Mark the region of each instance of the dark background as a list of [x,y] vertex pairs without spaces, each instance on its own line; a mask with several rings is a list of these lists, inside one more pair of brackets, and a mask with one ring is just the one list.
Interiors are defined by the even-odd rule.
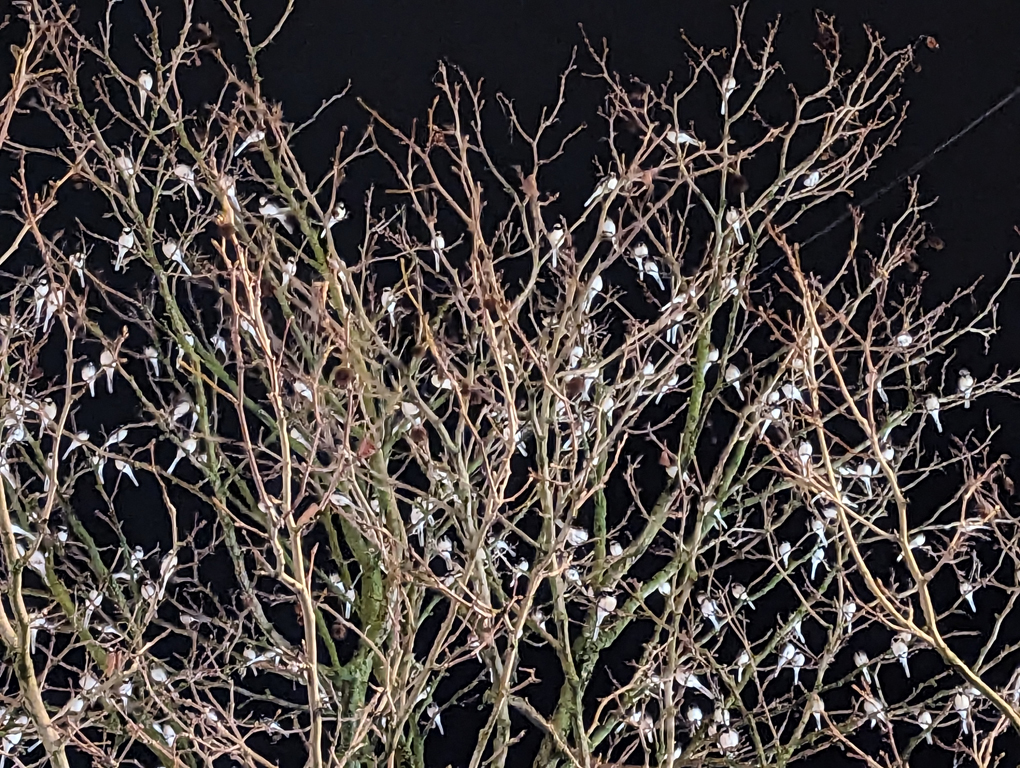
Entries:
[[[286,120],[302,124],[332,94],[351,83],[351,98],[329,109],[298,145],[309,156],[311,178],[324,171],[341,124],[358,133],[368,119],[353,97],[360,97],[401,128],[424,116],[436,92],[431,83],[440,59],[463,67],[472,79],[485,78],[494,138],[506,129],[493,97],[497,90],[512,98],[526,120],[555,99],[559,76],[576,45],[581,71],[595,70],[583,46],[580,23],[594,44],[606,37],[612,70],[656,86],[671,74],[682,83],[689,70],[682,29],[694,43],[709,48],[733,47],[734,15],[729,2],[644,2],[640,0],[585,2],[447,0],[443,2],[297,0],[295,12],[261,62],[266,98],[282,103]],[[918,71],[909,71],[902,91],[911,108],[901,138],[855,195],[859,202],[888,185],[1020,85],[1020,47],[1016,43],[1020,9],[1014,3],[977,0],[966,2],[820,2],[755,0],[746,15],[745,39],[755,51],[768,23],[781,16],[774,57],[786,71],[776,77],[796,83],[815,83],[822,72],[822,57],[815,48],[815,9],[834,15],[852,63],[863,48],[865,23],[885,37],[889,51],[929,34],[938,41],[939,49],[917,48]],[[947,298],[953,289],[983,277],[992,286],[1007,269],[1007,254],[1017,249],[1017,220],[1020,101],[1019,97],[933,158],[920,174],[923,199],[939,198],[926,217],[946,248],[918,252],[919,266],[927,274],[933,302]],[[588,127],[556,170],[563,208],[577,214],[595,179],[591,158],[606,155],[599,142],[605,125],[597,115],[605,85],[574,75],[563,120],[570,125],[587,121]],[[986,359],[978,347],[964,349],[964,359],[980,379],[997,363],[1010,371],[1020,366],[1020,307],[1011,289],[999,315],[1002,330]],[[145,66],[131,35],[146,33],[144,21],[128,0],[118,7],[117,57],[126,72]],[[242,67],[243,54],[218,3],[200,3],[197,19],[211,22],[227,58]],[[866,226],[876,230],[903,209],[906,184],[900,183],[867,207]],[[457,715],[450,713],[446,740],[429,739],[429,756],[437,767],[457,762],[473,745],[456,743]],[[1012,400],[992,402],[993,421],[1007,426],[995,444],[998,450],[1019,455],[1015,428],[1020,410]],[[261,39],[278,20],[284,1],[245,2],[254,38]],[[841,258],[847,241],[845,227],[812,243],[812,258]],[[945,414],[948,427],[977,426],[985,409]],[[353,174],[345,194],[349,207],[358,208],[358,195],[373,179]],[[180,21],[173,3],[164,3],[163,35],[172,34]],[[1014,462],[1009,475],[1020,481]],[[803,230],[803,240],[818,230]]]

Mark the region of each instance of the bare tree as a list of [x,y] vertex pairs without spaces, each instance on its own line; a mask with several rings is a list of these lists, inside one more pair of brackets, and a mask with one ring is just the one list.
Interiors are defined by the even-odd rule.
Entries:
[[[843,256],[810,270],[801,259],[802,222],[852,192],[896,138],[904,116],[896,96],[914,49],[887,52],[871,30],[862,62],[847,64],[833,20],[819,16],[823,84],[814,92],[778,91],[772,26],[757,51],[746,45],[740,8],[733,51],[690,50],[690,77],[654,88],[611,73],[605,46],[587,45],[591,75],[605,84],[604,147],[587,204],[547,184],[550,169],[582,128],[560,124],[575,60],[561,78],[558,100],[528,126],[507,97],[496,97],[524,164],[514,167],[491,143],[482,85],[442,65],[436,99],[425,120],[402,129],[368,104],[371,127],[356,141],[340,134],[328,173],[310,179],[292,150],[298,127],[263,96],[258,60],[290,13],[257,42],[238,3],[228,7],[248,54],[244,76],[226,61],[186,0],[183,25],[168,43],[150,6],[146,70],[125,72],[112,52],[114,2],[96,36],[55,1],[19,4],[25,39],[3,107],[0,141],[17,163],[20,233],[4,251],[0,536],[3,553],[3,755],[19,764],[68,765],[75,754],[103,765],[271,765],[282,748],[303,750],[309,765],[426,765],[425,740],[461,744],[471,766],[507,763],[528,733],[542,736],[535,765],[782,765],[840,751],[868,765],[907,765],[915,752],[959,753],[990,766],[1003,733],[1020,725],[1011,623],[1020,591],[1016,518],[992,423],[961,436],[942,430],[946,414],[1016,388],[1017,374],[961,369],[953,356],[969,336],[988,341],[997,329],[995,308],[1018,268],[965,312],[976,285],[933,307],[911,262],[927,231],[916,186],[901,217],[869,235],[856,209]],[[180,78],[190,66],[223,83],[214,105],[188,107]],[[345,196],[343,182],[369,156],[389,164],[362,204]],[[721,116],[693,123],[686,105],[697,96],[720,106]],[[59,142],[39,140],[40,120],[59,131]]]

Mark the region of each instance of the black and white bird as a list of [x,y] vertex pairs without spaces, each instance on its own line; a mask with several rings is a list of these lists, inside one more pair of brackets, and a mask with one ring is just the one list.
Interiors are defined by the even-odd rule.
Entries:
[[553,269],[557,268],[558,262],[559,249],[565,238],[565,232],[561,222],[557,222],[547,234],[547,238],[551,247],[551,265]]
[[118,251],[116,260],[114,266],[114,271],[120,271],[123,267],[125,256],[134,248],[135,238],[133,231],[129,228],[125,227],[118,239]]
[[615,173],[611,173],[599,182],[592,194],[587,200],[584,205],[585,208],[589,207],[593,202],[613,191],[618,186],[618,178]]
[[725,114],[729,98],[737,88],[737,82],[732,76],[728,75],[722,80],[722,102],[720,108],[720,114]]
[[958,377],[958,391],[964,398],[964,408],[969,410],[973,391],[973,388],[975,383],[973,375],[965,368],[961,368]]
[[250,132],[238,147],[232,155],[236,158],[251,145],[256,143],[265,138],[265,133],[261,128],[257,128]]
[[275,202],[271,201],[265,195],[259,198],[260,207],[258,212],[265,217],[275,219],[281,224],[289,234],[293,234],[294,230],[293,226],[289,219],[291,211],[290,207],[280,207]]
[[153,79],[151,74],[145,70],[141,70],[138,77],[139,105],[139,111],[144,117],[147,97],[151,92],[153,85]]

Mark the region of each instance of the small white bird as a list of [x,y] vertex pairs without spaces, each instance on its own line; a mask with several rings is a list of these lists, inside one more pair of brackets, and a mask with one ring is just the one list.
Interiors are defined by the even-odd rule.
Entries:
[[174,175],[181,180],[184,185],[193,192],[196,198],[201,202],[201,196],[195,181],[194,170],[192,166],[185,164],[178,164],[174,169]]
[[617,606],[617,600],[615,596],[611,594],[605,594],[599,598],[596,607],[595,624],[593,636],[593,640],[597,639],[600,627],[605,618],[615,610]]
[[784,666],[792,661],[797,652],[796,646],[791,642],[787,642],[781,650],[774,675],[772,676],[777,677]]
[[816,729],[821,729],[821,717],[825,710],[824,703],[820,696],[816,693],[812,693],[810,700],[811,714],[815,717],[816,723]]
[[907,678],[911,677],[908,662],[908,647],[902,635],[896,635],[893,639],[891,645],[891,650],[894,655],[899,661],[903,667]]
[[289,219],[289,215],[292,210],[288,207],[280,207],[276,203],[271,201],[265,196],[261,196],[259,199],[260,206],[259,211],[263,216],[274,219],[284,226],[288,234],[293,234],[294,230],[293,226]]
[[901,332],[895,339],[897,346],[904,348],[909,347],[913,342],[913,338],[911,334],[907,332]]
[[797,386],[791,382],[789,382],[782,385],[780,389],[782,396],[789,400],[797,401],[803,404],[805,402],[801,393]]
[[699,605],[703,616],[711,621],[715,630],[718,631],[721,626],[718,617],[718,607],[715,601],[708,596],[702,595],[699,600]]
[[43,277],[39,279],[33,292],[34,296],[34,322],[38,324],[41,318],[42,310],[45,304],[50,291],[49,283],[47,278]]
[[666,135],[667,141],[671,143],[679,150],[685,145],[689,145],[700,146],[700,142],[691,134],[686,131],[670,129]]
[[167,471],[167,475],[172,475],[177,465],[182,458],[194,454],[197,449],[197,440],[192,437],[188,437],[183,441],[178,449],[175,457]]
[[975,381],[969,370],[965,368],[961,368],[959,372],[958,385],[958,392],[964,396],[964,408],[969,410],[971,401],[972,393]]
[[153,79],[151,74],[145,70],[140,70],[138,78],[138,82],[139,100],[140,104],[139,109],[140,113],[144,116],[147,97],[151,92],[153,85]]
[[813,551],[811,558],[811,580],[814,581],[818,565],[825,563],[825,551],[824,547],[820,546]]
[[803,186],[808,189],[814,188],[818,184],[820,180],[820,173],[816,170],[805,177],[803,182]]
[[435,268],[437,272],[440,268],[440,261],[443,249],[445,248],[445,240],[442,234],[437,231],[432,238],[430,246],[435,257]]
[[602,237],[615,243],[615,239],[617,232],[617,228],[615,222],[611,219],[607,218],[603,223],[601,233]]
[[290,279],[296,275],[297,267],[297,261],[295,257],[292,257],[284,263],[281,279],[281,288],[286,288],[290,281]]
[[679,685],[685,688],[691,688],[697,690],[709,698],[713,698],[711,691],[702,683],[694,673],[684,670],[678,670],[675,674],[674,678]]
[[812,459],[814,450],[812,445],[809,441],[804,441],[798,445],[798,458],[802,466],[802,472],[806,475]]
[[154,376],[158,377],[160,372],[158,356],[157,350],[153,346],[148,346],[143,349],[142,356],[153,368]]
[[706,361],[702,369],[703,375],[707,375],[708,372],[713,364],[717,362],[720,358],[720,353],[718,349],[713,346],[709,350]]
[[348,212],[343,202],[339,200],[331,211],[324,228],[319,237],[325,237],[327,232],[332,228],[334,224],[338,223],[348,218]]
[[138,193],[138,185],[136,175],[136,169],[133,160],[129,157],[122,154],[115,158],[114,163],[127,183],[129,183],[134,192]]
[[961,720],[961,732],[965,735],[969,733],[968,726],[968,717],[971,704],[971,698],[966,692],[959,692],[954,696],[953,705],[954,709]]
[[180,248],[178,243],[171,239],[164,242],[161,247],[164,257],[179,264],[184,271],[186,275],[191,276],[192,272],[185,262],[183,253]]
[[727,367],[724,373],[724,376],[726,383],[733,386],[741,400],[744,401],[744,396],[740,386],[740,380],[742,373],[740,369],[736,365],[731,363]]
[[618,179],[616,173],[611,173],[603,179],[596,187],[593,193],[584,204],[585,208],[589,207],[594,201],[612,192],[618,186]]
[[866,653],[862,650],[859,650],[854,653],[853,659],[856,667],[860,669],[866,682],[870,685],[871,681],[871,677],[868,667],[869,659]]
[[726,211],[725,218],[727,223],[732,229],[738,245],[743,245],[744,243],[741,230],[741,217],[740,212],[736,209],[731,207]]
[[931,394],[926,397],[923,404],[926,413],[931,417],[935,424],[939,433],[943,431],[939,416],[940,404],[939,398],[935,394]]
[[66,459],[71,452],[77,448],[82,446],[90,439],[90,433],[86,430],[82,430],[72,436],[71,442],[65,451],[62,457],[62,460]]
[[864,699],[864,711],[869,720],[869,727],[872,728],[879,722],[886,722],[886,718],[884,712],[884,707],[882,703],[869,697]]
[[968,582],[960,582],[960,593],[963,598],[968,604],[972,612],[976,614],[976,606],[973,593],[976,591],[976,586]]
[[740,739],[739,734],[736,730],[729,728],[721,732],[718,737],[718,743],[721,750],[726,753],[732,752],[736,750],[739,744]]
[[108,392],[112,394],[113,390],[113,381],[116,369],[116,359],[111,351],[104,349],[100,357],[100,364],[102,372],[106,375],[108,387]]
[[806,656],[801,652],[797,652],[791,662],[794,678],[794,686],[799,685],[799,676],[800,670],[806,665]]
[[721,85],[722,89],[722,102],[720,108],[720,115],[725,114],[728,102],[728,100],[737,87],[737,82],[731,75],[727,75],[723,80]]
[[552,269],[557,269],[559,249],[565,238],[565,232],[561,222],[557,222],[547,234],[547,238],[551,247],[550,257]]
[[380,295],[380,302],[384,310],[389,316],[391,324],[395,326],[395,312],[398,301],[395,293],[388,287],[383,289]]
[[114,459],[114,466],[122,473],[126,475],[130,478],[134,485],[138,486],[138,482],[134,475],[132,468],[129,464],[119,459]]
[[135,237],[133,231],[129,228],[125,227],[118,239],[118,252],[114,267],[114,271],[121,271],[125,256],[134,248]]
[[430,726],[435,726],[441,735],[445,735],[441,719],[441,712],[438,706],[435,702],[431,702],[426,708],[426,713],[430,719]]
[[[913,550],[923,545],[926,540],[925,534],[922,532],[916,534],[909,540],[908,545],[909,549]],[[897,562],[902,561],[904,556],[902,550],[897,556]]]
[[261,128],[256,128],[247,136],[233,154],[236,159],[247,147],[265,138],[265,133]]
[[84,268],[86,256],[84,252],[77,252],[69,257],[69,265],[75,270],[79,277],[81,288],[85,289],[84,274]]
[[90,396],[95,397],[95,381],[98,375],[97,369],[93,363],[87,362],[83,367],[81,371],[81,379],[89,386]]
[[789,567],[789,560],[792,549],[791,543],[785,540],[779,543],[778,552],[780,557],[783,561],[785,567]]
[[933,744],[932,734],[929,730],[932,724],[932,715],[927,711],[922,709],[918,714],[917,719],[917,723],[924,731],[928,731],[925,735],[926,742],[930,745]]
[[742,682],[743,675],[746,668],[751,662],[750,654],[745,649],[737,658],[736,662],[738,669],[738,683]]
[[843,617],[847,625],[847,632],[849,635],[852,631],[852,621],[858,609],[856,602],[852,600],[848,600],[843,605],[841,609]]
[[583,311],[586,312],[590,311],[593,302],[596,296],[600,293],[604,286],[602,275],[597,273],[593,278],[590,286],[587,292],[583,306]]
[[703,719],[703,714],[700,708],[696,705],[693,705],[687,709],[687,718],[693,731],[699,728]]
[[734,583],[731,587],[731,593],[733,597],[739,605],[746,602],[751,610],[755,609],[754,603],[751,599],[745,586],[739,583]]

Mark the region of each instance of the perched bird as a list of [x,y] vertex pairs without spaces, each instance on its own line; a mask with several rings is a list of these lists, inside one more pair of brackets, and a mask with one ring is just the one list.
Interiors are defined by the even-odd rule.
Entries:
[[259,212],[267,218],[273,218],[283,225],[288,234],[293,234],[294,230],[293,226],[289,219],[291,211],[290,207],[280,207],[276,203],[271,201],[265,196],[260,196],[259,201],[260,205]]
[[917,724],[921,727],[923,731],[927,731],[925,734],[925,739],[929,745],[934,744],[930,730],[932,723],[932,715],[927,711],[922,709],[918,714],[917,719]]
[[965,409],[969,409],[975,380],[967,368],[961,368],[959,372],[958,383],[958,391],[964,398],[964,405]]
[[940,404],[939,398],[934,394],[929,394],[924,401],[924,408],[926,413],[931,417],[935,424],[939,433],[943,431],[939,416]]
[[811,693],[810,702],[811,714],[815,717],[816,723],[816,729],[821,729],[821,717],[825,710],[824,703],[821,698],[817,693]]
[[847,632],[848,634],[852,632],[852,620],[857,611],[858,607],[855,601],[849,600],[843,604],[841,611],[842,611],[842,615],[847,625]]
[[820,173],[816,170],[805,176],[803,182],[803,186],[808,189],[814,188],[820,182]]
[[679,685],[685,688],[692,688],[699,691],[708,698],[713,698],[711,691],[705,685],[701,683],[697,676],[693,673],[685,670],[678,670],[675,674],[674,678]]
[[727,75],[723,80],[721,85],[722,89],[722,102],[720,108],[720,115],[725,114],[728,103],[728,100],[732,94],[737,88],[737,82],[731,75]]
[[151,74],[145,70],[140,70],[138,78],[139,104],[139,111],[144,117],[147,96],[151,92],[153,85],[153,79]]
[[133,160],[127,156],[122,154],[115,158],[114,163],[127,183],[129,183],[134,192],[138,193],[138,185],[136,175],[136,169]]
[[685,145],[689,145],[700,146],[700,142],[692,135],[686,131],[670,129],[666,135],[667,141],[674,145],[678,151]]
[[713,628],[717,631],[720,629],[721,625],[718,619],[718,607],[716,601],[705,595],[699,597],[699,605],[702,615],[711,621]]
[[348,218],[348,212],[343,201],[338,201],[330,213],[324,228],[319,237],[325,237],[327,232],[331,229],[333,225]]
[[233,154],[236,159],[247,147],[265,138],[265,133],[261,128],[256,128],[247,136]]
[[185,164],[178,164],[174,169],[174,175],[181,180],[184,185],[193,192],[196,198],[201,202],[201,196],[195,181],[194,170],[192,166]]
[[965,735],[969,733],[968,728],[968,717],[971,704],[971,697],[965,692],[959,692],[954,696],[953,705],[955,711],[961,719],[961,732]]
[[742,235],[740,222],[741,218],[740,212],[734,208],[729,208],[726,212],[725,217],[726,221],[732,229],[738,245],[743,245],[744,243]]
[[908,662],[908,647],[902,635],[896,635],[891,642],[891,650],[894,655],[899,661],[903,667],[907,678],[911,677]]
[[170,239],[164,242],[161,248],[163,256],[180,265],[186,275],[191,276],[192,272],[184,261],[183,253],[175,240]]
[[547,234],[547,238],[551,246],[551,265],[553,269],[557,268],[559,249],[565,238],[565,232],[561,222],[557,222]]
[[102,372],[106,375],[108,387],[108,392],[112,394],[113,390],[113,382],[116,369],[116,358],[110,350],[104,349],[100,357],[100,365]]
[[167,471],[167,475],[172,475],[177,465],[182,458],[194,454],[197,449],[197,440],[192,437],[188,437],[183,441],[178,449],[175,457]]
[[590,311],[593,302],[596,297],[604,287],[602,275],[597,273],[593,278],[589,288],[587,292],[583,306],[583,311],[586,312]]
[[616,223],[611,219],[607,218],[603,223],[601,233],[602,237],[611,241],[615,242],[617,231]]
[[125,227],[122,232],[118,240],[118,252],[114,267],[114,271],[119,271],[122,269],[125,256],[134,248],[135,237],[133,231],[129,228]]
[[792,549],[792,545],[787,541],[783,541],[779,543],[778,551],[779,555],[783,562],[785,567],[789,567],[789,559]]
[[81,288],[85,289],[84,274],[84,268],[86,256],[84,252],[78,252],[69,256],[69,265],[75,270],[79,277]]
[[440,261],[443,249],[445,248],[445,240],[443,236],[440,232],[436,231],[432,238],[430,246],[435,257],[435,268],[437,272],[440,268]]
[[97,369],[93,363],[87,362],[83,367],[81,371],[81,379],[89,386],[90,396],[95,397],[95,381],[98,375]]
[[613,191],[618,186],[618,178],[615,173],[611,173],[599,182],[592,194],[587,200],[584,205],[585,208],[589,207],[593,202]]
[[600,626],[604,619],[616,609],[617,605],[617,600],[615,596],[611,594],[604,594],[599,599],[596,606],[595,626],[593,636],[593,640],[597,639]]
[[871,681],[871,677],[868,668],[869,660],[867,655],[863,650],[859,650],[854,653],[853,659],[857,668],[861,670],[863,676],[866,682],[870,685]]

